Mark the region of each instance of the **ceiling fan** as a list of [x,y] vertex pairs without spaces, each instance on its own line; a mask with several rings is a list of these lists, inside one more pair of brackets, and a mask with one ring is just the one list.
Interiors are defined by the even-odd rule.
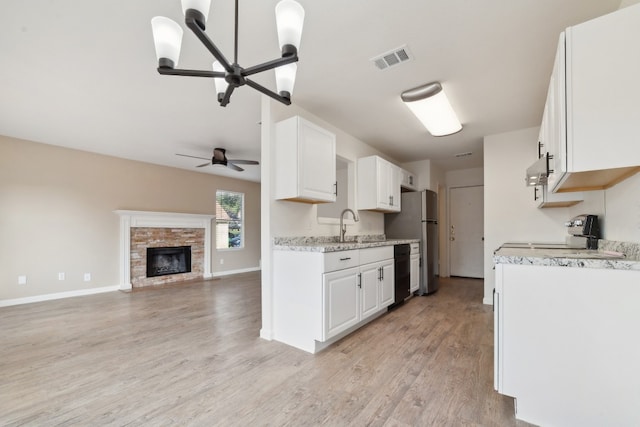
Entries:
[[[199,168],[204,167],[210,165],[220,165],[225,166],[233,170],[238,171],[244,171],[244,169],[236,165],[238,164],[249,165],[258,165],[259,161],[249,160],[228,159],[226,156],[226,149],[220,148],[215,148],[213,151],[213,156],[209,162],[195,166]],[[180,156],[193,158],[205,160],[208,160],[208,158],[176,153],[176,155]]]

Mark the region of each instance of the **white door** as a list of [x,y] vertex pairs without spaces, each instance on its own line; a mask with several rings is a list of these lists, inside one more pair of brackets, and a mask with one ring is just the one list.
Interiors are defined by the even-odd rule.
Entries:
[[484,278],[483,223],[483,186],[450,188],[450,215],[449,228],[450,260],[450,275],[463,277]]

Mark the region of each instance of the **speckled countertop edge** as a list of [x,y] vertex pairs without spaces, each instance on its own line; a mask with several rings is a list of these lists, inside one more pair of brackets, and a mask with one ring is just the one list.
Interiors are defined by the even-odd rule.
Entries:
[[384,235],[362,235],[358,236],[349,236],[346,243],[340,243],[337,236],[292,237],[278,237],[274,238],[273,245],[273,250],[311,252],[333,252],[349,250],[388,246],[399,244],[415,243],[421,241],[418,239],[386,239]]
[[[560,250],[536,249],[504,248],[499,249],[494,253],[493,260],[495,264],[511,264],[545,266],[552,266],[607,269],[634,270],[640,271],[640,244],[628,242],[620,242],[599,240],[599,251],[589,250],[572,250],[570,255]],[[603,251],[610,251],[624,253],[624,257],[600,258],[607,255]]]

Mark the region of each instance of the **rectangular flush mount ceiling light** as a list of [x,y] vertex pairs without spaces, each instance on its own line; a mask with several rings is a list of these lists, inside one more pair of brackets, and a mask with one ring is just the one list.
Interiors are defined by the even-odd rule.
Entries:
[[447,97],[442,88],[441,83],[435,82],[406,91],[401,94],[401,98],[406,105],[416,116],[433,136],[446,136],[457,132],[461,130],[462,126],[449,102]]

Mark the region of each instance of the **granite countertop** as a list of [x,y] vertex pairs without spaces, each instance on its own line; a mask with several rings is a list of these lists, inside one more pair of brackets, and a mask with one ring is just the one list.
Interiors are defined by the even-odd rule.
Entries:
[[494,252],[493,258],[494,264],[512,264],[546,266],[557,266],[587,268],[636,270],[640,271],[640,245],[635,243],[615,242],[599,240],[599,250],[575,249],[511,248],[500,248]]
[[347,236],[347,242],[339,242],[338,237],[334,236],[298,237],[280,237],[274,238],[274,242],[273,249],[277,250],[292,251],[319,252],[331,252],[387,246],[399,244],[406,244],[420,242],[420,239],[388,239],[383,235],[368,235],[364,236]]

